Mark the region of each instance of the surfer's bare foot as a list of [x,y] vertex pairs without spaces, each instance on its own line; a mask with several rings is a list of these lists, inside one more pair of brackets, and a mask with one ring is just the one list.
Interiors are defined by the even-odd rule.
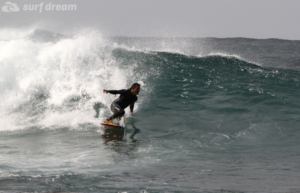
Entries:
[[105,120],[102,122],[112,124],[112,120]]

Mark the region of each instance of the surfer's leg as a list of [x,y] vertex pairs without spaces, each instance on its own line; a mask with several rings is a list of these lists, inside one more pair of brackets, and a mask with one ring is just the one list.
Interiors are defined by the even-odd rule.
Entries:
[[118,104],[114,103],[112,103],[111,106],[111,110],[114,114],[108,119],[106,120],[111,121],[114,119],[118,117],[122,117],[125,113],[124,109],[121,108]]

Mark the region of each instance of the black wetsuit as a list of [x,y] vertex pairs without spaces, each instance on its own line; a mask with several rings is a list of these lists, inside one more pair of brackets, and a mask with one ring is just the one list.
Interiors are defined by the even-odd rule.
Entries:
[[113,102],[111,105],[111,110],[114,114],[109,118],[111,120],[118,117],[122,117],[125,113],[124,109],[128,107],[130,104],[130,111],[133,112],[134,107],[134,103],[138,100],[137,96],[132,94],[129,88],[128,90],[122,89],[124,90],[109,90],[107,91],[111,94],[120,94],[119,98],[114,101]]

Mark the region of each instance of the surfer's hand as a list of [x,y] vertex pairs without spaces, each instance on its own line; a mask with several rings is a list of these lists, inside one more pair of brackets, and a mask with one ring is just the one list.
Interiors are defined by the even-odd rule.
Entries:
[[108,91],[104,89],[103,88],[103,93],[108,93]]
[[132,117],[133,113],[131,112],[129,112],[129,117]]

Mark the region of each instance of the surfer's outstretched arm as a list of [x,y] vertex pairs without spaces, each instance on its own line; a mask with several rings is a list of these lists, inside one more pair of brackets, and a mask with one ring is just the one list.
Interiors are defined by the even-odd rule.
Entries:
[[114,94],[114,95],[117,94],[121,94],[127,91],[125,89],[121,90],[109,90],[103,89],[103,93],[107,93]]

